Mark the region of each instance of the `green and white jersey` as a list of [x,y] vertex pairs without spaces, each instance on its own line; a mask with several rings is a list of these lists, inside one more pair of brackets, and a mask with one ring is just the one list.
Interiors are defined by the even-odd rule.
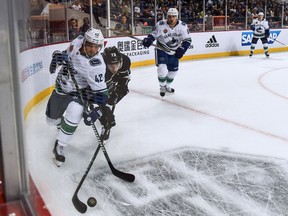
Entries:
[[180,46],[182,42],[186,41],[190,43],[192,42],[191,36],[190,35],[189,30],[186,24],[180,20],[178,20],[176,25],[175,26],[171,28],[167,22],[167,20],[161,20],[156,24],[155,28],[151,34],[157,41],[157,45],[166,49],[172,50],[174,51]]
[[[107,90],[107,87],[105,82],[105,78],[106,66],[102,56],[99,51],[94,57],[89,58],[85,55],[82,55],[80,52],[84,39],[83,35],[78,37],[72,41],[70,45],[66,51],[73,65],[73,66],[77,73],[74,75],[78,85],[80,89],[89,88],[95,93],[99,92],[103,92]],[[63,93],[65,94],[77,91],[74,83],[71,77],[65,73],[65,67],[64,64],[59,72],[56,81],[56,91],[59,93]]]
[[268,21],[264,19],[261,21],[257,18],[255,19],[254,19],[251,25],[252,26],[256,27],[255,28],[254,33],[253,31],[253,36],[256,38],[261,38],[265,37],[265,30],[269,29]]

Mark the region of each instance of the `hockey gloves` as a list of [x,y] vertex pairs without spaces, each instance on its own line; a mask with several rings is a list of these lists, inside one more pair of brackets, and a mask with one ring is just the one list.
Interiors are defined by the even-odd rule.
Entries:
[[98,106],[97,108],[95,108],[89,111],[85,112],[83,112],[83,115],[84,123],[88,126],[92,125],[98,118],[102,116],[102,112]]
[[114,105],[118,103],[118,97],[119,99],[117,92],[114,92],[114,94],[113,92],[109,98],[108,97],[107,104],[112,105]]
[[107,101],[107,104],[112,106],[117,104],[123,97],[129,93],[129,90],[127,85],[119,87],[118,87],[112,92]]
[[174,56],[179,59],[181,59],[185,53],[187,51],[182,47],[178,47],[175,52]]
[[63,52],[62,52],[58,50],[57,50],[53,52],[52,56],[52,60],[50,64],[49,70],[51,74],[55,73],[57,66],[61,65],[66,62],[68,61],[68,56],[65,51]]
[[152,44],[155,39],[152,35],[149,34],[147,37],[142,40],[142,44],[144,47],[145,48],[149,48]]
[[115,118],[114,114],[113,113],[109,107],[107,106],[102,106],[101,109],[103,114],[99,119],[101,123],[106,130],[108,130],[114,126],[116,125]]
[[190,42],[186,41],[185,40],[182,44],[182,46],[178,47],[175,52],[174,56],[179,59],[181,59],[189,47],[190,46]]

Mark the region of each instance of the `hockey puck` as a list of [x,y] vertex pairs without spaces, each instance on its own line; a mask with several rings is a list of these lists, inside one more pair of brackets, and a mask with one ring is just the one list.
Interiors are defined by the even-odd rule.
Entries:
[[97,204],[97,200],[93,197],[90,197],[87,201],[87,203],[89,207],[93,207]]

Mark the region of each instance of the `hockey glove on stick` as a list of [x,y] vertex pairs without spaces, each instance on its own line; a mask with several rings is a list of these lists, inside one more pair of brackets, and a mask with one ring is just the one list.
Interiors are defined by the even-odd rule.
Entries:
[[108,130],[116,125],[115,118],[115,117],[111,109],[107,106],[102,106],[101,109],[103,114],[99,119],[101,123],[106,130]]
[[95,107],[97,108],[92,109],[89,111],[84,111],[83,114],[84,123],[88,126],[91,126],[98,118],[102,116],[102,112],[99,107]]
[[142,40],[142,44],[144,47],[145,48],[149,48],[152,44],[155,39],[152,35],[149,34],[147,37]]

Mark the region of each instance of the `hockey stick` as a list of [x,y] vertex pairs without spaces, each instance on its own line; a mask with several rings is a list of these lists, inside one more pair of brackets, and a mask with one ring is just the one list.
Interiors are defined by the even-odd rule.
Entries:
[[78,197],[78,193],[79,191],[91,168],[100,149],[100,148],[99,144],[98,146],[92,157],[86,170],[75,191],[72,198],[72,202],[75,208],[81,213],[85,213],[87,210],[87,205],[81,201],[80,200]]
[[[112,173],[117,177],[129,182],[133,182],[135,180],[135,176],[134,175],[129,173],[125,173],[121,171],[116,169],[113,165],[104,146],[103,142],[100,138],[100,136],[94,123],[93,122],[92,127],[95,135],[99,144],[93,156],[90,161],[88,166],[84,174],[75,191],[72,198],[72,202],[75,208],[81,213],[85,213],[87,210],[87,205],[82,202],[78,197],[78,193],[93,164],[96,157],[100,149],[100,147],[104,154]],[[69,72],[76,89],[80,96],[80,98],[83,104],[85,104],[85,102],[83,98],[83,96],[80,90],[77,82],[74,75],[70,73],[71,68],[69,68]],[[87,111],[88,107],[84,106],[85,111]]]
[[[95,160],[97,155],[98,155],[100,149],[100,145],[99,144],[93,155],[86,170],[79,183],[74,193],[72,198],[72,202],[75,208],[81,213],[85,213],[87,210],[87,205],[81,201],[78,197],[78,193],[81,187],[89,172]],[[104,134],[104,135],[108,135],[105,133],[109,132],[106,130]],[[90,196],[89,200],[91,198]],[[94,197],[93,198],[96,200]],[[88,201],[87,202],[88,204]]]
[[276,39],[273,41],[275,41],[285,46],[287,46],[287,45]]
[[[114,167],[112,163],[104,146],[103,141],[102,141],[95,125],[95,123],[92,123],[92,127],[95,135],[100,146],[100,147],[104,154],[110,168],[113,174],[118,177],[124,180],[129,182],[133,182],[135,180],[135,176],[133,174],[127,173],[122,172],[118,170]],[[76,89],[80,96],[81,100],[83,104],[85,103],[82,93],[81,93],[77,82],[74,76],[75,75],[71,75],[71,77],[75,85]],[[85,108],[84,106],[86,112],[87,111],[88,111],[86,106]]]
[[[113,31],[117,33],[123,34],[125,36],[129,37],[138,41],[143,41],[143,40],[139,38],[132,35],[129,35],[122,32],[118,31],[117,30],[106,27],[107,30],[109,30]],[[166,52],[170,54],[168,55],[174,55],[175,53],[175,51],[163,48],[158,46],[154,44],[151,44],[151,46],[155,47],[155,48]]]

